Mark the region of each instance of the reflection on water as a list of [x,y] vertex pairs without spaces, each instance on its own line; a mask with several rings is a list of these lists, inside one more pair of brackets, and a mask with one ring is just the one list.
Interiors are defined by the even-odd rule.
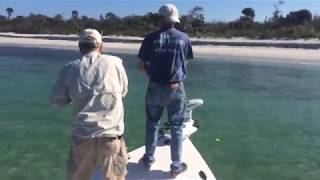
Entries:
[[[302,179],[314,180],[320,178],[320,113],[319,109],[320,101],[320,66],[292,64],[252,63],[216,60],[201,60],[191,61],[188,68],[189,74],[186,83],[187,94],[191,98],[197,97],[205,99],[205,104],[197,110],[194,115],[196,119],[200,121],[200,131],[191,138],[203,155],[218,179],[231,180],[260,180],[279,179],[283,180]],[[70,110],[53,110],[48,103],[48,97],[52,83],[63,64],[72,59],[78,53],[71,51],[45,50],[38,49],[6,48],[1,47],[0,52],[0,110],[0,143],[0,153],[4,155],[0,159],[0,179],[41,179],[64,178],[64,165],[68,150],[71,121]],[[144,74],[140,73],[136,68],[137,60],[135,55],[117,54],[124,59],[129,78],[129,94],[125,101],[126,113],[126,130],[127,142],[130,150],[134,149],[143,144],[144,118],[144,95],[147,79]]]

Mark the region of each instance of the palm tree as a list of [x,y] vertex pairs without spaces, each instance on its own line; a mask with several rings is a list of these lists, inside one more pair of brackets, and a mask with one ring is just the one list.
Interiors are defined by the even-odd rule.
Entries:
[[254,9],[250,8],[245,8],[242,10],[242,14],[247,17],[254,19],[255,15],[255,13]]
[[9,20],[14,12],[13,8],[9,7],[7,8],[6,9],[8,16],[8,20]]
[[73,10],[72,13],[72,23],[74,24],[75,30],[75,31],[79,31],[80,28],[78,18],[79,20],[79,14],[77,10]]
[[79,14],[77,10],[73,10],[72,13],[72,19],[74,20],[78,19]]

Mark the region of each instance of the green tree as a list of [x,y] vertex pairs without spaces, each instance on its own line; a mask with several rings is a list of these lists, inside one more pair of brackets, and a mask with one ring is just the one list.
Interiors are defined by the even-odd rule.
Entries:
[[280,0],[275,4],[273,4],[274,8],[273,17],[272,19],[274,22],[280,19],[281,18],[281,14],[282,12],[280,10],[280,6],[281,6],[285,3],[284,0]]
[[120,33],[118,32],[121,28],[122,24],[122,19],[115,14],[111,12],[109,12],[105,14],[104,17],[102,17],[100,18],[102,23],[102,28],[106,34],[113,34],[118,33],[116,34]]
[[298,24],[296,25],[304,24],[308,22],[311,22],[312,18],[312,14],[309,10],[303,9],[304,10],[294,11],[290,12],[287,16],[286,19],[289,24]]
[[77,20],[79,16],[79,14],[77,10],[73,10],[72,13],[72,18],[73,20]]
[[251,27],[254,21],[255,13],[254,9],[250,8],[244,8],[242,11],[243,16],[241,16],[239,22],[237,22],[239,27],[243,27],[248,28],[246,27]]
[[79,23],[79,12],[77,10],[73,10],[72,13],[72,18],[71,23],[74,28],[74,29],[76,32],[80,30]]
[[189,13],[189,17],[191,20],[192,26],[195,28],[199,27],[203,25],[205,21],[204,14],[204,9],[202,7],[198,6],[194,7]]
[[99,20],[102,22],[105,20],[103,15],[101,14],[100,13]]
[[180,24],[182,27],[182,29],[188,32],[192,32],[192,21],[189,15],[185,15],[181,16],[180,20]]
[[242,10],[242,14],[247,17],[253,19],[255,18],[255,13],[254,9],[250,8],[245,8]]
[[8,20],[9,20],[14,12],[14,9],[10,7],[6,8],[6,9],[8,16]]
[[120,22],[121,22],[121,18],[114,14],[115,13],[110,12],[106,13],[105,17],[104,18],[104,19],[109,25],[111,24],[115,25]]
[[0,21],[3,22],[7,20],[7,17],[2,15],[0,15]]
[[54,20],[59,21],[63,21],[63,16],[60,14],[58,14],[54,16]]
[[312,24],[316,29],[317,30],[320,32],[320,16],[318,15],[314,15],[313,19]]

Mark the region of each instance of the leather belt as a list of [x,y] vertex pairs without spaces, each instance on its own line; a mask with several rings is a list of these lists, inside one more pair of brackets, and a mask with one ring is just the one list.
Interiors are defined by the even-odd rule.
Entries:
[[111,137],[102,137],[102,138],[110,140],[121,140],[123,137],[123,135],[119,136]]

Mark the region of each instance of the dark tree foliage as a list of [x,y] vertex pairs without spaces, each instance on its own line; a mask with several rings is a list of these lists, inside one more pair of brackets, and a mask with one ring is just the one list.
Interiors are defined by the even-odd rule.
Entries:
[[205,21],[204,14],[204,9],[202,7],[196,6],[196,7],[192,9],[189,13],[189,18],[190,16],[191,22],[193,27],[199,27],[203,25]]
[[7,17],[2,15],[0,15],[0,22],[5,22],[7,19]]
[[285,2],[283,0],[279,0],[276,4],[273,5],[274,7],[273,15],[272,20],[275,21],[276,21],[280,18],[281,18],[282,15],[281,14],[282,12],[280,10],[280,6],[282,6]]
[[73,20],[77,20],[79,16],[79,14],[77,10],[73,10],[72,13],[72,18]]
[[[235,21],[227,22],[206,22],[204,16],[204,9],[201,7],[196,7],[190,10],[188,14],[182,15],[180,19],[181,23],[177,27],[191,36],[214,37],[247,37],[257,39],[280,38],[320,38],[320,17],[315,15],[312,19],[312,14],[307,10],[294,11],[285,16],[282,15],[279,7],[283,1],[281,1],[276,5],[277,17],[273,17],[263,23],[254,21],[255,13],[254,9],[250,8],[246,8],[241,11],[243,15]],[[100,15],[99,19],[91,18],[85,15],[79,16],[78,10],[73,10],[68,18],[58,14],[52,18],[41,14],[31,14],[27,16],[12,16],[13,10],[6,16],[0,16],[0,32],[32,33],[35,34],[41,33],[48,34],[77,34],[81,29],[88,28],[94,28],[106,35],[122,35],[143,36],[157,29],[158,14],[150,12],[142,16],[133,15],[124,17],[120,17],[111,12]]]
[[63,16],[60,14],[58,14],[54,16],[54,20],[59,21],[63,21]]
[[315,29],[316,30],[320,32],[320,16],[314,16],[313,18],[312,25]]
[[286,18],[288,23],[291,24],[304,24],[308,22],[311,22],[312,18],[312,14],[309,10],[303,9],[305,10],[294,11],[290,12],[287,16]]
[[251,27],[254,21],[255,13],[254,9],[250,8],[244,8],[242,11],[243,16],[241,16],[238,22],[237,21],[235,26],[239,28],[246,28]]
[[242,10],[242,14],[247,17],[249,17],[253,19],[254,19],[255,15],[255,13],[254,9],[250,8],[245,8]]
[[9,20],[14,12],[13,8],[10,7],[6,8],[6,9],[8,16],[8,18]]

